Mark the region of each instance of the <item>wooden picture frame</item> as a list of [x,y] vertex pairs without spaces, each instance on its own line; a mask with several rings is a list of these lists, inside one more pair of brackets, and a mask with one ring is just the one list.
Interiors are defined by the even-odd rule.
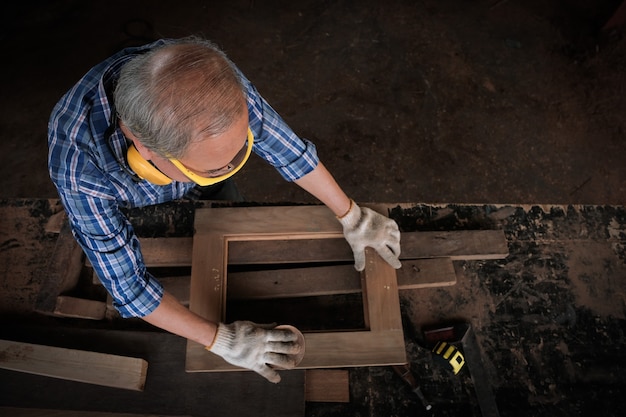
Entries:
[[[284,207],[216,208],[198,209],[195,214],[195,234],[193,240],[192,266],[189,309],[210,321],[220,322],[225,319],[228,254],[229,241],[259,241],[293,239],[326,239],[343,237],[341,225],[326,206],[290,206]],[[401,318],[396,271],[379,257],[375,251],[368,248],[366,252],[366,267],[361,276],[366,330],[305,333],[306,353],[298,369],[389,365],[406,363],[406,353]],[[205,372],[241,370],[208,351],[202,345],[188,340],[186,355],[186,372]]]

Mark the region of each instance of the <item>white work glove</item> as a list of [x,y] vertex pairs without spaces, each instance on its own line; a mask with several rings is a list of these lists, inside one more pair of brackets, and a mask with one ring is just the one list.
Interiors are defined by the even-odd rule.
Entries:
[[298,335],[286,329],[274,329],[276,324],[258,324],[248,321],[236,321],[231,324],[220,323],[213,344],[206,349],[218,355],[231,364],[252,370],[274,383],[280,382],[281,378],[274,368],[291,369],[295,367],[294,355],[298,354],[302,348],[296,343]]
[[360,208],[352,199],[349,211],[343,216],[338,218],[343,227],[344,237],[351,247],[354,255],[355,263],[355,270],[362,271],[365,267],[365,248],[370,247],[376,250],[381,257],[394,268],[398,270],[402,266],[399,260],[400,250],[400,232],[398,226],[395,221],[376,212],[368,208]]

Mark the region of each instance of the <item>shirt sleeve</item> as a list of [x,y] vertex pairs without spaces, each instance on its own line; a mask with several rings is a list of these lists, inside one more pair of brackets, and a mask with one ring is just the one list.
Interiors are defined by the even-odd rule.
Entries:
[[281,117],[259,93],[253,85],[242,76],[244,85],[247,91],[247,101],[249,113],[249,124],[255,138],[253,150],[258,155],[264,159],[280,173],[285,180],[294,181],[311,172],[319,164],[319,159],[315,145],[311,142],[297,136]]
[[66,209],[73,233],[103,284],[114,300],[113,304],[122,317],[142,317],[150,313],[159,305],[163,295],[163,286],[146,269],[141,252],[139,241],[126,217],[120,210],[115,200],[98,197],[85,192],[68,190],[58,190]]

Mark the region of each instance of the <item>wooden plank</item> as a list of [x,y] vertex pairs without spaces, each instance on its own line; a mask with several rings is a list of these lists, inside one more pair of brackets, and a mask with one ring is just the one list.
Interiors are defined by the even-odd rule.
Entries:
[[[508,245],[503,230],[466,230],[465,231],[423,232],[406,232],[401,234],[401,250],[400,261],[424,258],[449,257],[453,260],[500,259],[508,257]],[[352,251],[346,241],[341,237],[336,239],[312,240],[275,240],[261,246],[251,241],[242,241],[232,242],[229,248],[229,263],[234,265],[257,264],[267,263],[269,259],[273,262],[295,263],[318,262],[324,261],[335,262],[351,261],[353,257]]]
[[254,271],[229,272],[228,277],[228,284],[227,299],[271,299],[297,297],[344,294],[354,293],[362,291],[360,276],[352,265],[334,265],[332,266],[313,266],[305,268],[273,269]]
[[342,236],[335,239],[282,240],[280,239],[265,243],[261,245],[252,241],[240,241],[230,242],[228,264],[234,265],[265,264],[269,262],[280,263],[302,263],[331,262],[349,262],[353,260],[353,254],[349,245]]
[[109,412],[64,410],[29,408],[7,407],[0,407],[0,415],[15,417],[191,417],[189,416],[167,416],[160,414],[141,414],[121,413]]
[[[465,231],[428,232],[405,232],[401,234],[402,252],[399,259],[404,260],[443,257],[449,257],[454,260],[501,259],[508,257],[508,247],[503,230],[467,230]],[[275,239],[265,242],[261,245],[252,240],[236,241],[229,243],[228,263],[232,265],[263,264],[270,262],[281,263],[340,262],[352,261],[353,257],[350,247],[342,236],[335,239]],[[183,238],[139,238],[145,263],[148,267],[171,266],[191,266],[193,238],[181,237]]]
[[75,287],[78,282],[84,263],[84,254],[71,232],[71,228],[66,220],[63,225],[57,239],[54,251],[50,255],[48,266],[46,270],[47,275],[44,279],[35,304],[35,309],[40,312],[45,313],[51,313],[56,306],[57,296],[61,295],[62,293]]
[[507,257],[509,253],[507,241],[503,230],[466,230],[462,231],[443,231],[406,233],[401,235],[402,252],[401,259],[410,259],[444,257],[448,257],[453,260],[476,260],[503,259]]
[[129,390],[142,391],[144,387],[148,363],[144,360],[140,359],[100,353],[10,341],[0,340],[0,368],[56,378]]
[[[401,238],[402,252],[399,259],[406,260],[424,258],[448,257],[454,260],[493,259],[502,259],[508,256],[508,247],[503,230],[476,230],[474,231],[435,232],[410,232],[402,233]],[[296,263],[328,261],[349,261],[353,259],[352,251],[343,238],[318,240],[276,240],[260,246],[251,241],[242,241],[232,242],[229,248],[229,263],[234,265],[257,264],[267,263],[269,259],[273,262],[292,262]]]
[[349,373],[347,370],[333,369],[310,369],[305,372],[305,400],[309,402],[331,402],[350,403],[349,378]]
[[199,233],[195,236],[193,254],[194,263],[192,270],[190,289],[190,310],[211,321],[216,322],[223,321],[226,288],[224,279],[227,269],[226,260],[226,246],[225,239],[221,235]]
[[384,331],[354,332],[312,333],[305,333],[306,353],[299,367],[303,369],[318,368],[339,368],[357,366],[382,366],[406,363],[406,353],[404,349],[403,332],[399,330],[388,330]]
[[[362,291],[361,282],[359,274],[352,265],[313,266],[303,268],[271,269],[264,270],[232,272],[228,274],[228,285],[227,298],[232,299],[268,299],[356,293]],[[436,258],[432,259],[423,259],[405,262],[402,269],[396,270],[398,289],[403,290],[447,286],[456,284],[456,275],[452,261],[448,258]],[[185,290],[177,289],[179,295]]]
[[191,258],[193,246],[193,238],[177,237],[172,238],[140,238],[140,245],[145,264],[150,267],[171,266],[187,266],[191,265]]
[[58,296],[55,308],[52,313],[54,315],[60,317],[66,317],[99,320],[104,319],[108,303],[99,301],[78,298],[67,296]]
[[396,274],[396,270],[380,257],[374,249],[368,247],[365,251],[366,255],[365,269],[362,275],[366,323],[372,332],[386,331],[391,330],[402,330],[401,315],[394,312],[400,312],[400,305]]
[[[373,332],[363,331],[304,333],[306,346],[305,356],[296,369],[315,369],[397,365],[406,363],[406,355],[403,332],[399,330]],[[213,372],[246,371],[226,362],[216,355],[208,353],[202,345],[192,341],[187,342],[186,371],[191,373],[198,372]]]
[[[238,235],[245,235],[249,238],[241,238],[237,240],[268,240],[285,238],[284,234],[289,234],[291,239],[305,239],[337,237],[342,237],[342,227],[330,210],[324,206],[290,206],[286,207],[249,207],[200,209],[196,210],[196,214],[194,226],[197,234],[209,232],[225,236]],[[228,217],[228,222],[221,221]]]
[[[352,265],[334,265],[317,267],[281,269],[271,269],[256,271],[244,271],[232,272],[228,274],[228,283],[227,300],[247,300],[293,298],[357,293],[362,291],[360,275]],[[404,267],[396,271],[399,291],[425,288],[431,288],[455,285],[457,281],[454,266],[451,260],[447,258],[436,258],[432,259],[421,259],[405,262]],[[190,284],[191,276],[180,276],[160,277],[159,280],[166,290],[185,306],[189,305]],[[109,296],[109,307],[111,301]]]
[[402,268],[396,271],[399,290],[405,290],[440,287],[455,285],[457,281],[456,273],[452,259],[448,258],[433,258],[431,259],[420,259],[404,261]]

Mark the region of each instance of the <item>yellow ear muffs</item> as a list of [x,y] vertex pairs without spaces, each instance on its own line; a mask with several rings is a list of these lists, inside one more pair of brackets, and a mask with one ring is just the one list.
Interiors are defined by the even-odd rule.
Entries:
[[[127,155],[127,160],[130,167],[140,178],[148,181],[156,185],[169,185],[173,180],[158,169],[147,160],[143,158],[133,143],[128,146]],[[254,136],[248,127],[247,136],[247,143],[245,146],[245,153],[242,161],[236,166],[225,174],[217,177],[204,177],[197,174],[185,167],[181,162],[172,158],[168,160],[175,166],[188,178],[192,181],[201,186],[209,186],[225,180],[232,176],[242,168],[250,157],[253,148]]]
[[130,167],[139,177],[148,181],[156,185],[169,185],[173,180],[160,171],[147,160],[140,155],[134,144],[130,144],[127,153],[127,160]]

